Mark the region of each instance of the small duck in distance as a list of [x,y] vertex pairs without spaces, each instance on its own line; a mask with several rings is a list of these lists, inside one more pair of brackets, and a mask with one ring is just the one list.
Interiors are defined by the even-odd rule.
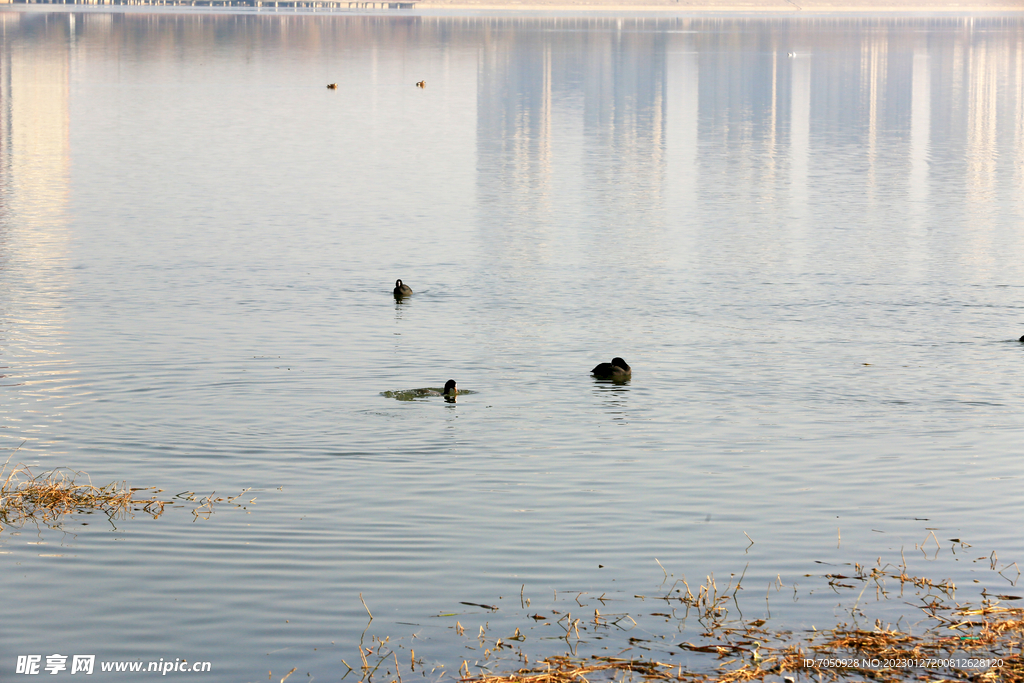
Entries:
[[338,87],[337,83],[331,83],[326,86],[328,89],[332,89],[336,90]]
[[420,88],[425,88],[425,80],[418,81],[415,85]]
[[395,298],[403,298],[409,296],[413,294],[413,292],[409,286],[404,284],[401,279],[397,279],[395,287],[393,291]]
[[600,379],[624,380],[631,378],[631,368],[622,357],[614,357],[611,363],[601,363],[592,369],[592,374]]

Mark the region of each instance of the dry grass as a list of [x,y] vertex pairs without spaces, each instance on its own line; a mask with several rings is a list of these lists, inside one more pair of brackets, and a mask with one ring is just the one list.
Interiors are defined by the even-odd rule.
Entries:
[[587,682],[592,678],[608,679],[623,678],[633,678],[646,681],[665,681],[674,680],[703,681],[708,680],[707,675],[686,673],[677,665],[653,661],[627,659],[612,657],[594,657],[589,660],[582,660],[567,656],[558,656],[542,660],[539,666],[504,675],[464,678],[460,680],[469,683],[564,683]]
[[61,468],[35,473],[25,465],[11,465],[8,461],[0,470],[0,531],[8,527],[19,527],[31,522],[59,528],[65,516],[74,513],[103,513],[111,520],[139,511],[159,518],[168,502],[157,499],[140,492],[160,492],[150,488],[129,488],[125,482],[115,482],[99,487],[93,485],[87,474],[66,468]]
[[[824,641],[810,641],[779,648],[760,647],[756,662],[752,657],[734,658],[720,665],[717,670],[691,671],[679,665],[650,660],[597,657],[586,659],[564,656],[545,658],[532,667],[501,675],[466,676],[460,679],[464,683],[588,683],[592,680],[609,681],[678,681],[704,683],[744,683],[748,681],[808,680],[829,681],[878,681],[884,683],[901,683],[909,681],[971,681],[977,683],[1024,683],[1024,662],[1020,654],[1020,640],[1024,633],[1024,619],[1007,622],[990,623],[987,627],[1001,635],[998,641],[989,640],[972,647],[964,641],[952,644],[948,638],[917,638],[895,631],[852,631],[837,629],[827,633]],[[1004,665],[984,670],[914,667],[865,667],[821,668],[804,666],[805,659],[820,657],[828,658],[917,659],[948,657],[955,650],[962,652],[984,647],[986,654],[973,655],[984,658],[999,657]],[[999,650],[1013,650],[1016,645],[1017,654],[1000,654]],[[721,649],[727,651],[734,648],[724,644]]]
[[[987,596],[981,606],[958,604],[954,599],[955,586],[948,580],[937,582],[910,574],[905,563],[899,566],[885,565],[868,570],[858,565],[852,576],[825,575],[831,586],[845,581],[877,586],[882,598],[891,591],[891,583],[925,594],[921,609],[926,619],[915,625],[916,634],[875,623],[873,630],[840,625],[830,630],[798,633],[770,631],[762,620],[746,623],[725,620],[726,598],[732,598],[740,583],[720,591],[711,576],[695,597],[688,587],[661,598],[696,608],[698,619],[706,628],[703,644],[680,643],[675,647],[714,659],[685,666],[642,658],[560,656],[547,658],[512,673],[469,675],[468,667],[460,681],[464,683],[588,683],[592,681],[696,681],[702,683],[744,683],[748,681],[876,681],[884,683],[915,681],[971,681],[977,683],[1024,683],[1024,661],[1020,652],[1024,643],[1024,608],[1004,606],[999,598],[1018,599],[1014,596]],[[999,660],[1002,666],[971,668],[964,665],[953,667],[940,665],[944,661],[965,658]],[[856,665],[822,667],[809,660],[860,660]],[[895,664],[908,659],[913,665]]]

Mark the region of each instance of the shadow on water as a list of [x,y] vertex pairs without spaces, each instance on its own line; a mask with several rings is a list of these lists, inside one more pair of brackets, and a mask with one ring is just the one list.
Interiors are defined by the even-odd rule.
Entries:
[[[631,378],[623,379],[604,379],[594,377],[595,391],[628,392]],[[600,385],[611,385],[603,387]]]

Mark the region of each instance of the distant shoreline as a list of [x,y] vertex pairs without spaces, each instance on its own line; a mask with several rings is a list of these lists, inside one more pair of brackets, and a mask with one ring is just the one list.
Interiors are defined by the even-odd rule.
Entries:
[[0,9],[64,10],[79,9],[188,9],[259,10],[275,9],[387,11],[399,10],[464,12],[611,13],[648,13],[666,15],[764,15],[785,16],[930,14],[947,16],[966,15],[1024,16],[1024,0],[715,0],[575,0],[262,0],[106,0],[79,2],[15,2],[0,0]]
[[936,13],[982,13],[1024,15],[1024,0],[1017,2],[982,0],[892,0],[881,2],[877,0],[843,0],[836,2],[820,0],[644,0],[637,2],[617,0],[508,0],[504,2],[492,0],[426,0],[415,4],[415,9],[487,10],[639,12],[669,12],[687,14],[721,13],[738,14],[851,14]]

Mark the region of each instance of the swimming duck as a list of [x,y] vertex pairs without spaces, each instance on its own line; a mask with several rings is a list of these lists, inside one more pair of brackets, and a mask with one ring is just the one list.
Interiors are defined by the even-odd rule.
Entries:
[[1024,342],[1024,336],[1022,336],[1019,341],[1022,342]]
[[[443,397],[446,402],[455,402],[458,393],[456,381],[452,379],[447,381],[443,389],[430,387],[392,391],[383,391],[380,395],[390,398],[396,399],[400,401],[413,401],[417,399],[432,397]],[[468,390],[462,393],[476,393]]]
[[631,377],[631,368],[622,357],[614,357],[611,363],[601,363],[591,370],[592,374],[601,379],[610,379],[623,380]]
[[326,86],[329,89],[337,89],[337,83],[331,83]]
[[425,80],[422,80],[416,83],[417,88],[418,87],[421,88],[425,88]]
[[397,279],[395,287],[393,293],[396,298],[402,298],[414,294],[410,287],[404,284],[401,279]]

